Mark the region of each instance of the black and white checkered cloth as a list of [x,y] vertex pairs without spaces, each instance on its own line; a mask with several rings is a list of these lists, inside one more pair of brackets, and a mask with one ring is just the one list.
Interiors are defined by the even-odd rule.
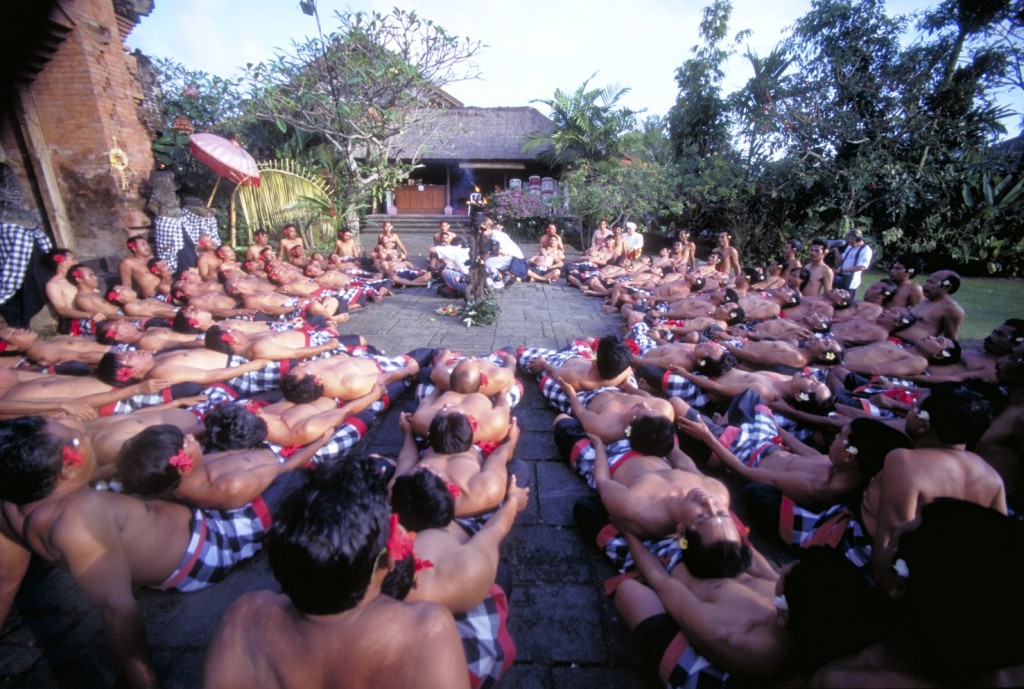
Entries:
[[495,686],[515,659],[516,646],[507,628],[508,602],[505,593],[497,584],[492,584],[488,597],[479,605],[467,612],[453,615],[463,646],[471,681],[471,686],[475,689],[489,689]]
[[178,267],[177,263],[179,253],[184,247],[183,231],[184,233],[183,218],[177,218],[165,216],[157,216],[154,221],[154,234],[156,246],[156,255],[166,263],[172,272],[176,272]]
[[210,237],[213,241],[215,247],[219,247],[222,242],[219,235],[216,219],[214,216],[204,217],[194,213],[185,208],[182,213],[182,229],[188,233],[194,244],[198,245],[199,238],[204,235]]
[[21,287],[28,267],[34,245],[43,253],[50,251],[53,247],[48,237],[38,228],[26,228],[20,225],[5,223],[0,223],[0,305],[8,301]]

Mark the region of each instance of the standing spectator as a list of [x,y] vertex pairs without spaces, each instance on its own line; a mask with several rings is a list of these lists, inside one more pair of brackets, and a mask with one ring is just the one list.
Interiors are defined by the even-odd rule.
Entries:
[[862,229],[850,229],[845,238],[846,245],[841,254],[838,248],[833,250],[837,266],[832,287],[845,289],[850,292],[851,302],[855,299],[857,290],[861,283],[863,271],[867,270],[870,265],[873,256],[872,249],[864,241]]
[[635,222],[627,222],[625,226],[626,230],[623,236],[623,252],[625,256],[631,260],[635,260],[639,258],[642,253],[644,242],[643,235],[637,231],[637,226]]

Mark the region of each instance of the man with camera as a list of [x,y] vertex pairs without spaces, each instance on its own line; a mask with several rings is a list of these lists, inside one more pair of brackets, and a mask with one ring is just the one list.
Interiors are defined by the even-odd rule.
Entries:
[[861,283],[863,271],[867,270],[872,260],[872,249],[864,241],[862,229],[850,229],[845,238],[845,246],[841,252],[838,247],[833,249],[836,268],[832,287],[848,290],[852,302],[856,297],[856,292]]

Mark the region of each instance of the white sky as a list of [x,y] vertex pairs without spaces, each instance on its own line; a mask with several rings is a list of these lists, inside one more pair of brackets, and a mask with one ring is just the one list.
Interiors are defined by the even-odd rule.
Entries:
[[[450,85],[445,89],[468,106],[528,106],[533,99],[550,99],[557,87],[570,93],[595,72],[590,87],[614,86],[630,88],[619,104],[663,116],[676,100],[675,70],[690,56],[690,48],[699,41],[697,30],[705,0],[627,0],[480,2],[457,0],[419,0],[405,5],[454,34],[482,41],[486,46],[475,60],[482,78]],[[292,41],[317,34],[316,20],[302,13],[296,0],[156,0],[154,11],[133,30],[126,43],[150,56],[172,58],[192,69],[199,69],[224,77],[235,76],[247,62],[257,63],[272,56],[275,48],[290,49]],[[784,37],[783,30],[810,8],[810,0],[734,0],[730,36],[747,27],[754,33],[744,44],[763,57]],[[319,0],[317,5],[325,34],[337,27],[334,12],[346,9],[387,12],[399,3],[394,0]],[[728,67],[723,89],[726,94],[742,86],[752,73],[740,50]],[[939,4],[929,0],[890,0],[887,11],[905,13]],[[1018,116],[1007,122],[1011,137],[1017,133]],[[545,105],[534,104],[543,114],[548,114]],[[1018,96],[1016,110],[1023,109]]]

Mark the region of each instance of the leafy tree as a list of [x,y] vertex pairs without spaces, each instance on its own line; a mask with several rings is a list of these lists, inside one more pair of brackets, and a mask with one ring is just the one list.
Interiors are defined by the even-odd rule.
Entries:
[[583,162],[599,162],[620,156],[622,152],[622,137],[636,127],[636,112],[626,108],[617,108],[618,102],[629,90],[610,85],[603,89],[587,87],[596,73],[581,84],[572,94],[557,89],[552,99],[539,99],[532,101],[545,104],[550,110],[549,117],[555,125],[551,133],[535,133],[528,136],[523,148],[524,152],[539,151],[538,157],[553,166],[564,167]]
[[575,215],[588,227],[595,227],[601,218],[613,224],[631,220],[653,229],[681,211],[678,194],[678,179],[672,167],[655,162],[620,160],[603,163],[581,163],[565,173],[562,178],[563,189],[567,189],[569,205]]
[[415,167],[423,152],[422,144],[414,150],[398,150],[394,138],[407,131],[418,131],[423,142],[429,138],[441,104],[436,91],[451,83],[478,76],[471,60],[482,46],[479,42],[453,36],[442,27],[412,11],[396,9],[387,14],[355,12],[336,13],[338,29],[320,37],[294,43],[291,52],[284,51],[247,71],[255,118],[274,123],[282,132],[292,128],[305,134],[313,144],[322,146],[321,155],[329,153],[335,189],[349,189],[348,205],[340,210],[350,216],[358,207],[404,180]]

